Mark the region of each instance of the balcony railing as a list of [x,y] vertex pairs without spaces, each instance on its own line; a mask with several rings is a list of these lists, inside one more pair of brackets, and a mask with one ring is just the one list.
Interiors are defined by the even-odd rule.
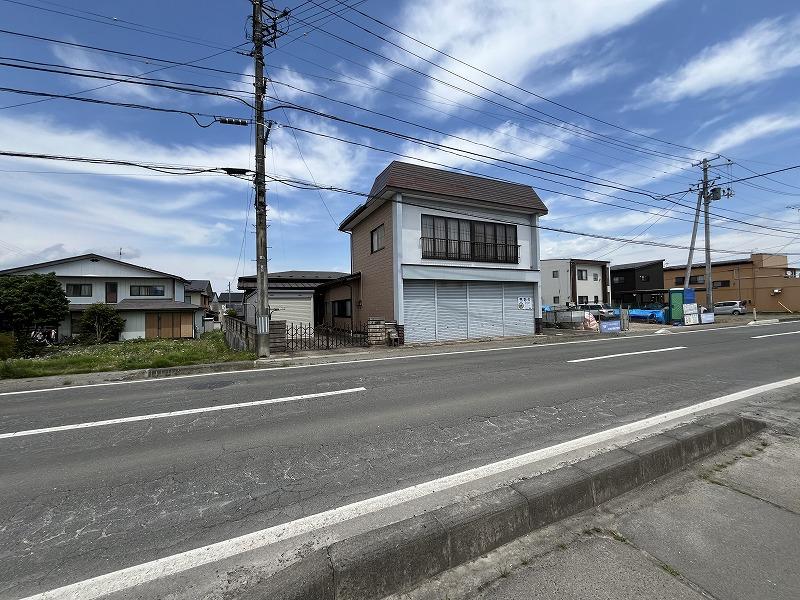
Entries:
[[513,244],[467,241],[422,237],[421,242],[423,259],[459,260],[464,261],[498,263],[519,264],[519,245]]

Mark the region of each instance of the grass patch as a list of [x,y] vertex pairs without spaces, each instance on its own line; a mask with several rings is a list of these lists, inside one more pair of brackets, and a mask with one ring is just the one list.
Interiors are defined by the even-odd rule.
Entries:
[[204,333],[199,339],[179,340],[164,339],[134,340],[86,346],[80,345],[52,348],[42,355],[32,359],[8,359],[0,364],[0,378],[18,378],[164,367],[256,359],[254,353],[234,351],[228,347],[221,331]]
[[671,566],[667,564],[660,564],[661,568],[666,572],[674,577],[678,577],[681,575],[680,574],[676,569]]

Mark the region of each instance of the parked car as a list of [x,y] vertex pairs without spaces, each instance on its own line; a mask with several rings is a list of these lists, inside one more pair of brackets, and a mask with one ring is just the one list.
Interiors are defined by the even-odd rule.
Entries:
[[740,315],[748,312],[745,301],[738,300],[734,301],[726,301],[714,303],[714,313],[718,315],[730,314],[733,315]]
[[609,303],[592,303],[590,304],[582,304],[578,305],[578,309],[591,313],[596,319],[605,318],[612,318],[615,314],[613,309]]

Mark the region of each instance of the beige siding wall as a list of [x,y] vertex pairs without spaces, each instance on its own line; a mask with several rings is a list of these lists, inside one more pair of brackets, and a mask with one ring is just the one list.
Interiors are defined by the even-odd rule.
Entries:
[[[393,245],[392,202],[387,201],[355,227],[352,232],[352,248],[353,272],[361,272],[361,297],[354,296],[354,318],[356,311],[356,305],[360,299],[363,304],[358,314],[357,321],[365,321],[372,316],[392,321],[394,316],[393,279]],[[384,248],[374,253],[371,252],[371,231],[382,224],[384,225]]]

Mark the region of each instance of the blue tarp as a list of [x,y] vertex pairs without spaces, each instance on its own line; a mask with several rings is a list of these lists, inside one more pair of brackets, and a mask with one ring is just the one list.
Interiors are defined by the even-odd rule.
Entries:
[[[666,323],[666,313],[665,309],[629,309],[629,315],[631,319],[644,320],[664,324]],[[618,314],[618,309],[614,312]]]

